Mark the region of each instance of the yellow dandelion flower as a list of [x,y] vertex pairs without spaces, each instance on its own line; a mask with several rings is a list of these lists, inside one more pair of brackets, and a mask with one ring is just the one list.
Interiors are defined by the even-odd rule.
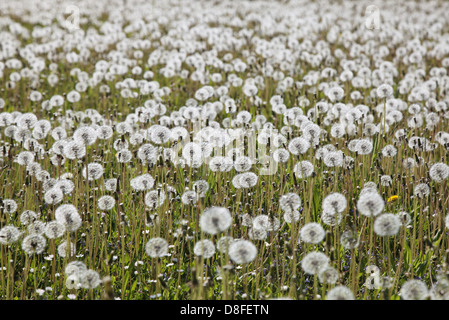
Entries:
[[396,200],[400,197],[398,195],[394,195],[390,197],[387,199],[387,202],[391,202]]

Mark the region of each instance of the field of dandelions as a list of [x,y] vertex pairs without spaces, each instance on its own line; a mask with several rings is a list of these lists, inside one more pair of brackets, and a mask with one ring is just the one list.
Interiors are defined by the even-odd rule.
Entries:
[[449,299],[448,159],[449,141],[449,2],[439,1],[380,1],[369,4],[362,1],[159,1],[121,0],[77,1],[75,5],[63,1],[1,0],[0,9],[0,299],[68,299],[261,300],[276,299],[325,300],[344,299],[431,300]]

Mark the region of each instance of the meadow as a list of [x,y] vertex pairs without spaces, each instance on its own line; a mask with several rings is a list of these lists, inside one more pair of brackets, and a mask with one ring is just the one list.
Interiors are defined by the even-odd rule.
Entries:
[[445,300],[449,298],[449,217],[448,162],[449,140],[449,2],[441,1],[215,1],[80,0],[75,3],[64,1],[1,0],[0,7],[0,289],[1,300],[274,300]]

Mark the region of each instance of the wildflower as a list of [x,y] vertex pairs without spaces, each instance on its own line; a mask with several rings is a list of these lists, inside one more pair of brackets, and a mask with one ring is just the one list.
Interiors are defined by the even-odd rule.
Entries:
[[75,187],[74,183],[70,180],[66,179],[61,179],[63,180],[59,180],[55,183],[54,188],[56,188],[60,190],[65,194],[69,194],[73,191]]
[[365,271],[368,275],[372,276],[375,275],[379,276],[380,275],[380,271],[379,267],[378,267],[375,265],[370,265],[366,267]]
[[359,141],[358,142],[356,145],[355,150],[358,154],[362,155],[366,155],[371,153],[373,148],[373,145],[371,141],[364,139],[363,139]]
[[343,216],[339,213],[335,214],[330,213],[332,212],[324,211],[321,216],[321,222],[322,222],[326,225],[332,226],[339,225],[342,220]]
[[299,211],[295,210],[289,210],[285,212],[283,216],[285,222],[286,222],[291,224],[294,220],[294,222],[298,222],[300,218],[300,214]]
[[400,198],[398,195],[393,195],[387,199],[387,202],[392,202]]
[[72,289],[81,289],[80,276],[82,276],[82,273],[78,273],[80,274],[73,274],[68,276],[65,283],[67,288],[67,289],[71,290]]
[[257,216],[252,219],[252,224],[253,228],[266,230],[267,231],[272,231],[272,230],[276,231],[279,227],[279,222],[276,217],[271,218],[267,215],[262,214]]
[[167,127],[158,125],[153,125],[149,130],[150,135],[153,142],[157,144],[163,144],[169,141],[171,135],[171,131]]
[[393,278],[388,276],[383,276],[385,277],[381,277],[379,281],[380,283],[380,288],[384,290],[392,288],[394,284],[394,280]]
[[87,268],[85,264],[81,261],[74,260],[74,261],[68,263],[65,268],[65,273],[69,276],[78,274],[87,271]]
[[380,279],[378,274],[374,274],[369,276],[368,276],[365,281],[365,286],[368,290],[379,289],[380,289],[381,285],[380,283]]
[[[209,164],[209,168],[214,172],[220,171],[222,172],[229,171],[233,168],[233,163],[232,159],[228,157],[223,157],[217,156],[210,159]],[[240,175],[237,176],[241,177]]]
[[377,88],[376,93],[379,98],[386,98],[390,97],[393,93],[393,89],[390,85],[386,84],[382,84]]
[[132,159],[132,154],[129,150],[124,148],[124,149],[119,150],[116,155],[117,161],[120,163],[127,163],[131,161]]
[[341,167],[343,164],[344,157],[343,159],[344,154],[343,153],[339,151],[334,151],[336,152],[328,152],[324,157],[324,164],[328,167]]
[[338,101],[342,99],[344,95],[344,90],[340,87],[336,86],[328,90],[327,93],[328,98],[333,102]]
[[391,176],[387,175],[382,175],[380,181],[381,186],[388,187],[392,185],[392,180]]
[[382,150],[382,156],[388,158],[388,157],[392,158],[392,157],[396,156],[397,152],[397,149],[392,145],[386,145]]
[[131,187],[135,190],[140,191],[149,190],[153,188],[154,184],[154,178],[149,174],[143,174],[134,178],[130,180]]
[[251,166],[252,166],[252,162],[250,158],[245,156],[240,156],[235,160],[234,165],[235,170],[239,172],[244,172],[250,170]]
[[137,156],[141,161],[153,163],[152,162],[155,160],[157,156],[157,150],[153,145],[149,144],[143,144],[138,150]]
[[397,214],[403,226],[409,226],[412,220],[410,214],[406,212],[402,211],[403,212],[398,212]]
[[45,193],[44,198],[46,204],[56,204],[61,202],[63,198],[63,192],[58,188],[52,188]]
[[193,183],[193,190],[197,192],[198,196],[202,198],[206,196],[206,193],[209,189],[209,184],[204,180],[198,180]]
[[36,292],[39,296],[42,296],[45,292],[45,290],[43,289],[36,289],[35,293]]
[[251,172],[246,172],[242,174],[241,175],[238,181],[240,187],[243,188],[249,188],[253,187],[257,184],[258,178],[258,177],[255,173]]
[[449,280],[440,276],[437,282],[433,284],[429,292],[431,300],[449,300]]
[[106,140],[110,139],[113,135],[113,130],[110,126],[104,125],[102,126],[101,126],[96,129],[97,133],[97,138],[102,140]]

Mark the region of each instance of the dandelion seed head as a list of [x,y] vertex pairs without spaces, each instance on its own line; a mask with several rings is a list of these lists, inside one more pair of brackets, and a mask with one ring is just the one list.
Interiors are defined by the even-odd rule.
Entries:
[[38,234],[40,235],[44,233],[46,224],[42,221],[37,220],[32,223],[28,225],[28,233],[31,234]]
[[340,242],[343,247],[344,248],[348,250],[356,249],[360,244],[360,239],[359,235],[356,231],[352,230],[346,230],[341,234],[340,238]]
[[192,205],[198,202],[198,196],[196,192],[194,191],[189,190],[189,191],[184,192],[181,197],[181,200],[184,205]]
[[24,210],[20,216],[20,221],[22,225],[28,225],[39,219],[40,215],[40,214],[30,210]]
[[428,184],[424,183],[420,183],[414,187],[414,192],[413,190],[414,195],[421,199],[427,197],[430,193],[430,188]]
[[76,231],[81,225],[82,221],[80,215],[79,217],[78,210],[71,204],[63,204],[58,207],[55,211],[55,219],[66,228],[67,231],[72,232]]
[[166,196],[165,192],[161,190],[153,190],[148,192],[145,196],[145,204],[149,207],[154,209],[160,206],[165,202]]
[[22,244],[22,249],[25,253],[29,255],[40,254],[45,250],[46,244],[46,240],[42,235],[38,234],[30,234],[23,239]]
[[381,196],[376,192],[369,192],[367,193],[361,194],[358,201],[357,202],[357,209],[362,215],[370,217],[376,216],[381,213],[384,208],[385,203]]
[[230,212],[227,208],[221,207],[212,207],[206,209],[203,213],[200,218],[200,226],[202,231],[209,234],[215,234],[223,232],[227,230],[231,225],[232,221],[232,217]]
[[0,244],[7,245],[17,242],[21,234],[21,233],[18,228],[17,228],[12,225],[7,225],[0,229]]
[[82,171],[82,173],[83,177],[88,179],[89,181],[101,179],[100,178],[103,176],[104,170],[103,166],[100,163],[92,162],[87,165],[87,171],[85,166]]
[[98,287],[102,282],[100,278],[100,275],[94,270],[90,269],[82,273],[82,275],[80,283],[81,287],[87,289],[94,289]]
[[320,270],[318,276],[318,280],[319,278],[320,283],[333,284],[335,284],[338,280],[339,274],[338,276],[338,271],[334,268],[330,266],[328,266]]
[[302,203],[301,199],[300,199],[299,195],[298,195],[294,193],[289,193],[282,196],[281,197],[279,201],[280,206],[282,210],[286,211],[293,210],[297,210],[301,207]]
[[67,276],[76,275],[80,273],[87,271],[87,267],[86,266],[82,261],[75,260],[68,263],[65,268],[65,273]]
[[157,237],[158,238],[153,238],[148,241],[145,246],[146,254],[152,258],[163,257],[168,254],[168,243],[165,239]]
[[379,215],[376,219],[374,223],[374,232],[378,235],[383,237],[386,236],[393,236],[397,234],[402,224],[400,218],[396,215],[389,213],[386,213]]
[[54,239],[59,238],[63,236],[65,232],[65,228],[64,225],[59,222],[55,220],[48,222],[45,226],[44,232],[46,237],[50,239]]
[[245,240],[234,240],[229,247],[229,256],[231,260],[237,264],[247,264],[251,262],[256,258],[257,254],[257,248],[251,241]]
[[3,202],[3,211],[10,214],[11,214],[17,211],[18,206],[15,200],[11,199],[4,199]]
[[[67,243],[68,242],[64,241],[58,246],[57,251],[60,257],[64,258],[65,257],[66,257],[68,252]],[[74,256],[76,252],[75,244],[71,243],[70,244],[70,255],[68,256]]]
[[309,177],[313,174],[314,170],[314,166],[313,165],[310,161],[306,160],[304,160],[299,162],[294,166],[293,171],[297,178],[302,179]]
[[321,252],[320,252],[314,251],[316,252],[309,252],[309,253],[305,255],[301,262],[301,266],[305,273],[308,274],[315,275],[319,274],[320,271],[328,266],[330,260],[328,256]]
[[400,293],[401,298],[405,300],[424,300],[428,297],[429,293],[427,286],[422,280],[413,279],[405,282],[402,286],[399,293]]
[[339,285],[329,290],[327,294],[327,296],[326,300],[355,300],[354,294],[353,294],[352,290],[345,286]]
[[215,246],[212,241],[208,240],[209,239],[205,239],[197,242],[194,247],[194,254],[198,256],[202,256],[204,258],[209,258],[213,256],[215,252]]
[[115,206],[115,200],[112,196],[106,195],[104,195],[98,199],[98,208],[101,210],[109,211],[110,210]]
[[308,243],[313,244],[317,244],[324,240],[325,234],[325,232],[323,228],[319,223],[311,222],[306,224],[301,228],[300,233],[300,239],[305,242]]
[[429,173],[431,179],[436,182],[439,183],[448,178],[449,176],[449,166],[443,163],[436,163],[431,166]]
[[322,205],[323,211],[330,213],[328,214],[333,214],[342,213],[346,209],[347,203],[346,197],[343,194],[339,193],[331,193],[324,198],[323,201]]

